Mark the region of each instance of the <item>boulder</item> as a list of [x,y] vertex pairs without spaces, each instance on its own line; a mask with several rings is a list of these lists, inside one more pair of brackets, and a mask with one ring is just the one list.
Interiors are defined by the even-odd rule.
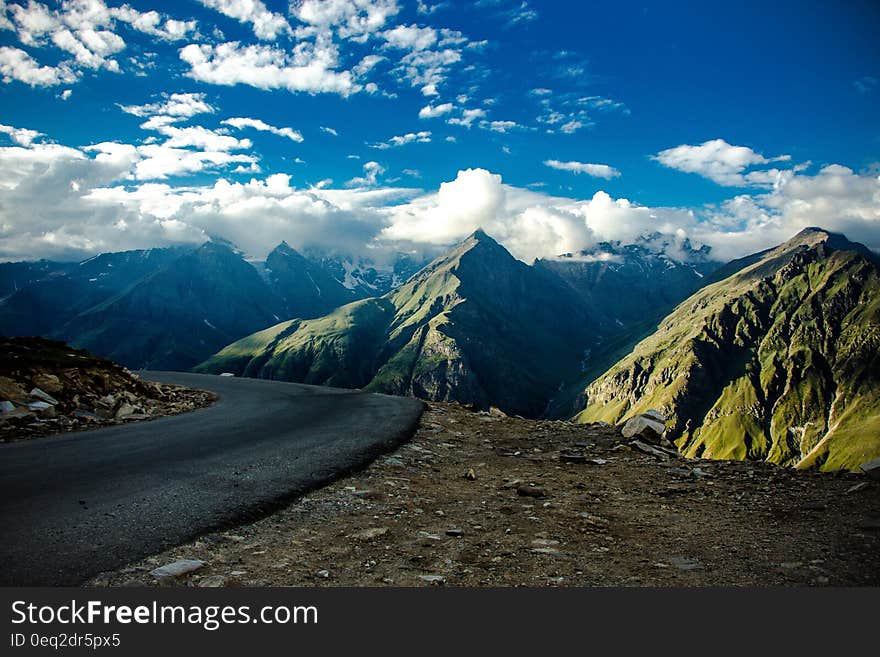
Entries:
[[29,399],[25,389],[15,381],[12,379],[4,376],[0,376],[0,398],[19,403],[24,403]]
[[666,420],[666,416],[658,410],[654,409],[647,410],[642,415],[649,418],[665,424]]
[[178,577],[182,575],[190,573],[200,569],[205,566],[205,562],[195,559],[184,559],[167,564],[151,571],[151,575],[158,580],[165,580]]
[[13,411],[15,409],[15,405],[12,402],[4,400],[5,401],[0,401],[0,413],[5,413]]
[[660,444],[666,430],[665,424],[654,417],[644,414],[640,414],[628,420],[623,426],[621,430],[622,435],[628,439],[632,439],[637,438],[653,444]]
[[60,402],[53,397],[38,387],[34,387],[29,394],[31,398],[44,402],[51,405],[56,405]]
[[35,386],[45,391],[50,394],[59,394],[64,389],[58,376],[46,373],[39,373],[34,376],[32,380]]
[[127,402],[123,402],[115,412],[115,417],[119,419],[131,416],[137,412],[136,408]]
[[869,462],[860,465],[860,469],[869,477],[876,480],[880,480],[880,458],[877,458]]

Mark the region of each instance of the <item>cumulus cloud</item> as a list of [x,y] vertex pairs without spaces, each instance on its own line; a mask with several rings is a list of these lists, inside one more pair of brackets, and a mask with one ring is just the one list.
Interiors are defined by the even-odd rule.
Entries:
[[880,251],[880,178],[874,174],[858,174],[849,168],[836,164],[823,167],[816,174],[788,173],[771,192],[755,195],[739,195],[709,211],[694,232],[698,238],[712,245],[718,257],[722,259],[731,259],[772,246],[787,239],[805,227],[816,226],[844,234],[852,240],[862,242],[875,251]]
[[41,65],[25,51],[15,47],[3,46],[0,50],[0,74],[4,83],[18,81],[33,87],[40,87],[53,86],[72,83],[78,78],[67,64],[52,66]]
[[258,38],[265,40],[275,40],[280,34],[290,32],[291,28],[284,16],[270,11],[261,0],[197,0],[201,5],[215,10],[226,16],[234,19],[242,23],[250,25]]
[[298,35],[309,35],[335,30],[341,38],[361,40],[382,30],[390,18],[398,14],[400,10],[396,0],[295,0],[291,5],[291,13],[308,27],[297,29]]
[[561,198],[504,184],[500,176],[483,169],[469,169],[459,172],[455,180],[441,184],[439,191],[387,209],[392,221],[382,234],[383,238],[441,245],[451,244],[480,227],[498,240],[517,257],[528,262],[537,257],[552,257],[560,253],[575,252],[592,247],[599,241],[615,241],[632,242],[643,234],[657,231],[674,234],[677,227],[694,222],[686,210],[640,207],[624,199],[614,199],[604,192],[598,192],[588,201]]
[[[216,136],[196,131],[168,133],[168,143],[129,144],[106,142],[78,148],[43,142],[44,137],[13,126],[0,127],[17,144],[0,148],[0,259],[83,256],[103,251],[201,241],[208,232],[232,239],[254,257],[260,257],[283,239],[298,245],[310,245],[380,251],[402,243],[422,249],[445,249],[481,226],[523,261],[592,249],[601,241],[629,243],[659,234],[664,237],[652,240],[671,257],[685,257],[680,248],[685,240],[711,246],[716,259],[730,259],[773,246],[808,226],[819,225],[880,250],[880,180],[875,174],[859,173],[840,165],[828,165],[813,173],[790,170],[773,189],[734,196],[725,202],[700,208],[647,206],[600,191],[585,199],[566,198],[503,183],[501,175],[482,169],[465,169],[432,192],[383,186],[384,167],[374,160],[364,164],[362,174],[335,190],[329,180],[308,189],[295,189],[288,174],[276,174],[239,183],[219,176],[214,183],[162,183],[173,176],[240,166],[243,170],[258,171],[255,157],[214,141]],[[200,145],[172,146],[174,138]],[[186,130],[173,122],[163,126]]]
[[443,104],[433,105],[430,104],[420,109],[418,116],[422,119],[434,118],[439,117],[452,111],[454,107],[452,103],[441,103]]
[[784,173],[777,168],[749,171],[745,171],[757,165],[765,165],[773,162],[788,161],[792,158],[787,155],[767,158],[748,147],[731,145],[722,139],[715,139],[696,145],[682,145],[661,151],[651,158],[667,167],[686,172],[695,173],[724,186],[744,187],[748,186],[763,187],[773,187]]
[[425,50],[436,44],[438,40],[438,35],[436,30],[431,27],[420,27],[416,25],[398,25],[392,29],[385,31],[381,35],[389,46],[392,47],[416,51]]
[[55,48],[68,58],[53,66],[42,65],[28,53],[18,48],[6,46],[0,50],[0,71],[6,83],[16,80],[32,86],[51,86],[75,82],[84,70],[120,72],[119,61],[113,57],[126,48],[126,42],[116,31],[120,23],[139,32],[147,33],[165,41],[181,40],[197,30],[196,22],[175,20],[155,11],[141,12],[127,5],[108,7],[103,0],[67,0],[57,9],[51,9],[42,3],[29,0],[26,5],[14,4],[7,7],[3,4],[3,21],[0,28],[13,31],[20,42],[26,46],[38,48]]
[[470,109],[463,109],[460,115],[458,116],[447,119],[447,123],[451,125],[457,125],[469,128],[478,119],[480,119],[486,116],[486,111],[480,108],[474,108]]
[[140,117],[144,117],[160,115],[172,117],[176,119],[186,119],[202,113],[214,113],[217,109],[205,101],[206,95],[202,93],[173,93],[171,94],[163,94],[163,99],[154,103],[139,105],[118,105],[125,112]]
[[17,128],[8,125],[0,124],[0,133],[7,134],[13,142],[19,145],[27,147],[37,138],[43,136],[43,133],[34,130],[23,128]]
[[363,176],[353,178],[346,183],[347,187],[361,188],[366,187],[372,187],[378,184],[378,177],[385,173],[385,168],[377,162],[373,161],[368,161],[363,166]]
[[228,42],[214,46],[207,44],[191,44],[179,50],[180,59],[190,65],[188,76],[198,81],[225,86],[247,85],[262,89],[285,89],[292,92],[321,93],[334,93],[344,96],[348,96],[363,89],[350,70],[336,70],[338,63],[338,51],[332,44],[322,43],[301,42],[290,53],[286,50],[269,46],[251,45],[244,46],[238,42]]
[[732,259],[776,245],[806,227],[816,225],[839,232],[880,252],[880,178],[870,175],[860,175],[845,167],[831,164],[814,175],[792,174],[781,186],[766,194],[738,196],[722,205],[704,208],[649,207],[599,191],[586,200],[563,198],[503,184],[499,175],[480,169],[461,170],[455,180],[441,184],[440,190],[386,209],[392,220],[381,236],[448,246],[481,226],[523,261],[589,249],[602,241],[629,243],[656,233],[666,236],[663,247],[671,258],[682,258],[679,247],[687,238],[696,245],[709,244],[718,260]]
[[584,163],[576,161],[561,161],[552,159],[544,161],[545,166],[559,170],[572,172],[578,174],[583,173],[595,177],[610,179],[620,176],[620,172],[613,167],[603,164]]
[[480,121],[480,127],[487,130],[504,134],[505,134],[511,130],[524,127],[514,121],[506,120],[493,120],[489,121]]
[[270,133],[290,139],[296,142],[300,143],[304,140],[301,133],[288,127],[279,128],[266,123],[258,119],[239,117],[235,117],[221,121],[222,124],[231,126],[237,129],[251,128],[260,131],[270,132]]

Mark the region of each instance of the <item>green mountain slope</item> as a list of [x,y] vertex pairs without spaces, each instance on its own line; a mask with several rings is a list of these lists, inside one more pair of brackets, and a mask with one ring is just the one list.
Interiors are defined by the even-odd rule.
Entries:
[[202,372],[232,372],[249,376],[349,387],[437,400],[454,400],[484,406],[495,405],[510,413],[538,417],[561,382],[575,373],[584,349],[592,340],[592,323],[577,295],[558,277],[518,261],[482,231],[478,231],[447,254],[431,263],[398,289],[383,296],[351,303],[319,319],[285,322],[235,342],[195,369]]
[[671,419],[670,434],[685,455],[724,459],[759,459],[781,464],[829,470],[851,468],[880,455],[880,276],[876,256],[862,246],[820,229],[807,229],[779,247],[736,262],[721,270],[726,276],[689,297],[661,322],[657,331],[638,344],[633,351],[585,389],[586,407],[576,418],[582,422],[601,421],[618,422],[651,408],[662,409]]

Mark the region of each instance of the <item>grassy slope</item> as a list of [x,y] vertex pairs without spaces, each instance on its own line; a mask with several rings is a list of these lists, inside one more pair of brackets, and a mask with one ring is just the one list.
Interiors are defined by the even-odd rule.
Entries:
[[672,434],[685,454],[716,458],[762,458],[773,462],[826,469],[851,468],[880,453],[878,433],[878,327],[880,323],[880,289],[876,264],[856,250],[830,252],[814,241],[797,242],[770,252],[737,273],[698,292],[669,315],[656,332],[586,389],[587,407],[576,417],[580,421],[619,421],[650,408],[661,408],[672,416]]

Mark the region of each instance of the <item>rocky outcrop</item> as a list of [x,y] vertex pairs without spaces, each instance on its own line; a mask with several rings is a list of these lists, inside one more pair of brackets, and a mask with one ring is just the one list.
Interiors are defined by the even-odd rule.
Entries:
[[184,412],[209,404],[215,397],[209,393],[143,381],[122,367],[62,343],[38,338],[5,338],[0,341],[0,441],[9,441]]

